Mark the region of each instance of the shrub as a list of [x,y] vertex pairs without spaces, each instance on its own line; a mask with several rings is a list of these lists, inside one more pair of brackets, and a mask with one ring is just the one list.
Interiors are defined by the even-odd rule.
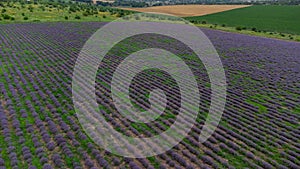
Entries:
[[64,20],[68,20],[68,16],[63,17],[66,19]]
[[196,24],[200,24],[202,22],[197,20],[193,22]]
[[28,10],[33,10],[33,7],[30,5],[28,8]]
[[106,15],[104,15],[101,17],[106,18]]
[[207,22],[205,21],[200,22],[203,24],[207,24]]
[[1,12],[4,13],[6,12],[6,9],[4,7]]
[[227,25],[223,24],[220,26],[224,27]]
[[83,16],[88,16],[89,14],[89,12],[83,12]]
[[28,20],[28,17],[26,16],[22,19],[27,20]]
[[129,20],[129,17],[128,16],[124,16],[123,19],[125,20]]
[[69,11],[72,12],[76,12],[78,10],[76,8],[72,7],[70,7]]
[[10,17],[10,21],[11,19],[12,21],[16,19],[14,17]]
[[139,16],[135,16],[135,20],[140,20],[140,17]]
[[10,19],[10,16],[6,14],[2,15],[3,17],[3,19],[8,20]]
[[25,14],[23,13],[20,15],[25,16]]
[[116,17],[122,17],[124,15],[121,13],[117,13]]
[[43,11],[45,11],[45,7],[43,6],[42,6],[39,8]]
[[255,32],[257,31],[257,30],[254,26],[251,30]]
[[80,16],[76,15],[75,18],[75,19],[79,19],[77,20],[81,19]]
[[102,12],[106,12],[108,10],[105,8],[100,8],[99,11]]
[[241,31],[242,29],[242,27],[238,26],[237,25],[236,30]]

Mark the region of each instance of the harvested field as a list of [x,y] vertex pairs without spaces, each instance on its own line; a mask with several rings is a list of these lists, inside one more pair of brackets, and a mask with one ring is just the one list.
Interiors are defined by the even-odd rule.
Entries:
[[244,8],[250,6],[248,5],[174,5],[170,6],[162,6],[143,8],[122,8],[120,9],[136,11],[141,12],[153,12],[160,13],[169,14],[182,17],[193,16],[200,16],[226,11],[239,8]]

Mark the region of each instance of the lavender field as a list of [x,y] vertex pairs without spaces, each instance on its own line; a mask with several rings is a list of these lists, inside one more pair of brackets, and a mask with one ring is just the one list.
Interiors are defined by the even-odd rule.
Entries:
[[210,102],[210,86],[208,77],[202,64],[195,61],[190,50],[183,50],[184,44],[159,35],[147,35],[135,36],[120,42],[120,48],[113,48],[105,58],[103,64],[99,65],[98,75],[96,79],[96,89],[97,101],[102,113],[106,119],[116,130],[129,136],[142,137],[150,137],[167,129],[175,121],[178,107],[176,101],[179,95],[176,81],[165,72],[153,69],[141,73],[134,80],[130,88],[131,92],[132,102],[141,109],[146,109],[150,106],[146,96],[154,88],[160,88],[165,91],[168,98],[167,108],[161,117],[156,121],[149,123],[132,123],[119,114],[113,104],[110,94],[110,83],[112,74],[119,63],[130,53],[146,47],[161,47],[181,56],[190,67],[197,78],[201,98],[200,111],[197,118],[197,122],[188,135],[181,143],[165,153],[153,157],[132,159],[121,157],[106,151],[93,142],[81,127],[76,116],[72,100],[72,78],[74,66],[79,52],[88,38],[105,23],[25,23],[0,25],[0,160],[0,168],[41,168],[45,169],[58,168],[130,168],[134,169],[143,168],[149,169],[154,168],[162,169],[171,168],[179,169],[208,168],[259,168],[300,169],[300,42],[295,42],[271,39],[204,29],[203,31],[210,39],[216,48],[221,58],[225,70],[228,86],[226,107],[219,125],[212,137],[202,144],[197,141],[205,120]]

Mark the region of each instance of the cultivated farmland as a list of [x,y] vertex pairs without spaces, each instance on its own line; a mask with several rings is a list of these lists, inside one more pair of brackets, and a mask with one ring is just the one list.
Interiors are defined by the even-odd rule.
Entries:
[[185,18],[191,21],[199,21],[199,23],[205,21],[211,24],[216,24],[221,25],[223,24],[227,26],[236,27],[238,26],[242,28],[243,27],[250,29],[255,28],[256,30],[278,32],[296,34],[300,34],[300,20],[298,19],[300,15],[300,6],[282,6],[276,5],[278,6],[266,5],[255,5],[245,8],[237,9],[208,15],[202,16],[191,17]]
[[163,154],[147,158],[124,158],[110,153],[93,143],[81,128],[76,117],[72,101],[72,73],[79,52],[87,39],[99,28],[106,23],[26,23],[22,24],[0,25],[0,93],[0,168],[41,168],[45,169],[58,168],[134,168],[157,168],[161,169],[168,168],[268,168],[297,169],[300,165],[300,90],[300,43],[270,39],[203,29],[219,53],[225,69],[228,86],[227,102],[223,116],[218,128],[211,138],[202,144],[197,141],[206,116],[210,102],[210,89],[209,80],[203,65],[195,60],[192,53],[188,50],[183,50],[185,46],[178,41],[157,35],[147,35],[135,36],[120,42],[119,49],[112,49],[99,67],[96,82],[96,91],[97,101],[102,113],[106,119],[116,130],[129,136],[150,137],[167,129],[175,121],[177,105],[173,101],[179,98],[178,87],[174,79],[164,72],[157,70],[151,70],[140,73],[134,80],[130,88],[132,92],[132,102],[141,109],[150,106],[146,96],[152,88],[160,88],[166,92],[166,96],[170,97],[166,112],[156,121],[148,124],[132,123],[120,115],[113,105],[110,94],[110,82],[113,71],[120,62],[130,53],[146,47],[158,47],[167,49],[180,56],[192,70],[197,79],[201,96],[200,111],[196,123],[186,138],[177,146]]
[[120,9],[136,11],[141,12],[153,12],[167,14],[171,14],[177,16],[183,17],[194,16],[199,16],[226,11],[239,8],[244,8],[250,6],[248,5],[175,5],[171,6],[159,6],[155,7],[139,8],[122,8]]

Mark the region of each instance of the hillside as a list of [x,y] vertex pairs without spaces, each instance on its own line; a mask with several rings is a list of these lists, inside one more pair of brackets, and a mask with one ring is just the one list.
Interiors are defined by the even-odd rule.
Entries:
[[18,2],[0,2],[0,23],[5,23],[28,22],[42,22],[65,21],[110,21],[120,16],[122,16],[126,14],[131,13],[130,11],[126,12],[122,11],[118,9],[100,6],[96,6],[91,4],[80,3],[64,2],[34,2],[25,3],[20,1]]

